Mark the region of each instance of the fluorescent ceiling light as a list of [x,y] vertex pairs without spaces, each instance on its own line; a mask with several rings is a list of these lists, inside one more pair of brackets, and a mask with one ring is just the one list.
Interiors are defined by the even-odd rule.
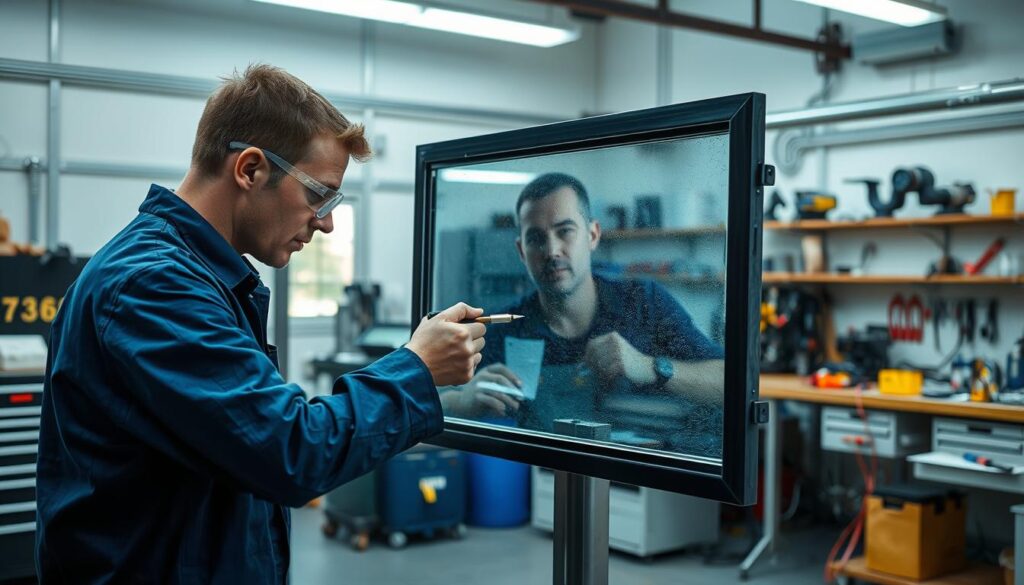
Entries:
[[567,25],[562,27],[484,15],[449,9],[421,2],[406,2],[394,0],[254,0],[261,2],[411,26],[543,47],[551,47],[576,40],[579,36],[578,28]]
[[417,26],[451,32],[543,47],[551,47],[576,40],[579,34],[577,30],[565,29],[544,25],[436,8],[426,8],[421,17],[415,22],[408,23]]
[[939,5],[919,0],[797,0],[799,1],[883,21],[909,27],[945,20],[947,16],[946,9]]
[[440,179],[449,182],[479,183],[492,184],[525,185],[537,177],[536,173],[461,169],[445,169],[440,171]]

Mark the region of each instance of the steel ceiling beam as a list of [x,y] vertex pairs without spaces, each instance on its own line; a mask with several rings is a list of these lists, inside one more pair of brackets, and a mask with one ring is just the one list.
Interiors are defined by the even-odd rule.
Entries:
[[[77,65],[0,58],[0,79],[46,82],[56,80],[68,86],[85,87],[206,99],[221,83],[213,79]],[[572,114],[558,116],[473,107],[468,107],[349,94],[320,92],[330,101],[340,108],[372,109],[402,115],[463,120],[469,119],[506,124],[546,124],[573,118]]]
[[815,52],[839,59],[849,59],[851,55],[850,45],[822,43],[816,40],[767,31],[761,28],[761,0],[754,0],[754,27],[748,27],[673,11],[669,9],[667,0],[660,0],[657,7],[644,6],[619,0],[527,0],[533,2],[562,7],[578,12],[593,15],[631,19],[658,25],[686,28]]

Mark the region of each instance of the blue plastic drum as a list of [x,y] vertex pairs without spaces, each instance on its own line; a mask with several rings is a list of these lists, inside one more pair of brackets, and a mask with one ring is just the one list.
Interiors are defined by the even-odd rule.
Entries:
[[522,525],[529,520],[530,512],[530,479],[529,466],[524,464],[493,457],[467,452],[466,462],[469,480],[469,504],[467,524],[484,527],[510,527]]

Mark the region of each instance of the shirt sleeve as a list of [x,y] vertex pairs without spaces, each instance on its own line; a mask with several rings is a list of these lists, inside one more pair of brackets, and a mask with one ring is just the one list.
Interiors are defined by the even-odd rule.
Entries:
[[684,361],[693,361],[715,359],[724,359],[724,351],[720,346],[709,339],[694,323],[690,315],[678,301],[660,285],[649,281],[644,287],[647,288],[648,306],[652,312],[652,319],[655,328],[654,336],[657,340],[656,347],[665,349],[667,357]]
[[408,349],[400,349],[365,368],[337,379],[333,395],[307,400],[300,387],[285,382],[251,333],[239,326],[233,310],[213,286],[172,262],[152,265],[132,276],[100,314],[98,328],[110,368],[134,406],[118,416],[120,424],[149,445],[185,466],[231,482],[261,498],[296,507],[374,468],[388,458],[443,429],[443,417],[431,375],[420,359]]

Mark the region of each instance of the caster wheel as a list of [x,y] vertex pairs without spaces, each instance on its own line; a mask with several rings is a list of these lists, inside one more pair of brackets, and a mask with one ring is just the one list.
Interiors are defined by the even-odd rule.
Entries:
[[354,549],[359,552],[363,552],[368,548],[369,542],[369,535],[366,533],[359,533],[352,536],[351,540],[351,544]]
[[337,535],[339,526],[334,522],[328,520],[324,522],[321,526],[321,530],[324,536],[328,538],[333,538]]
[[394,532],[388,535],[388,543],[390,547],[397,549],[403,548],[407,543],[407,536],[402,532]]
[[451,538],[458,539],[463,539],[467,533],[467,529],[465,525],[460,523],[450,529],[449,533]]
[[739,578],[742,581],[747,581],[749,577],[749,575],[747,571],[740,571]]

